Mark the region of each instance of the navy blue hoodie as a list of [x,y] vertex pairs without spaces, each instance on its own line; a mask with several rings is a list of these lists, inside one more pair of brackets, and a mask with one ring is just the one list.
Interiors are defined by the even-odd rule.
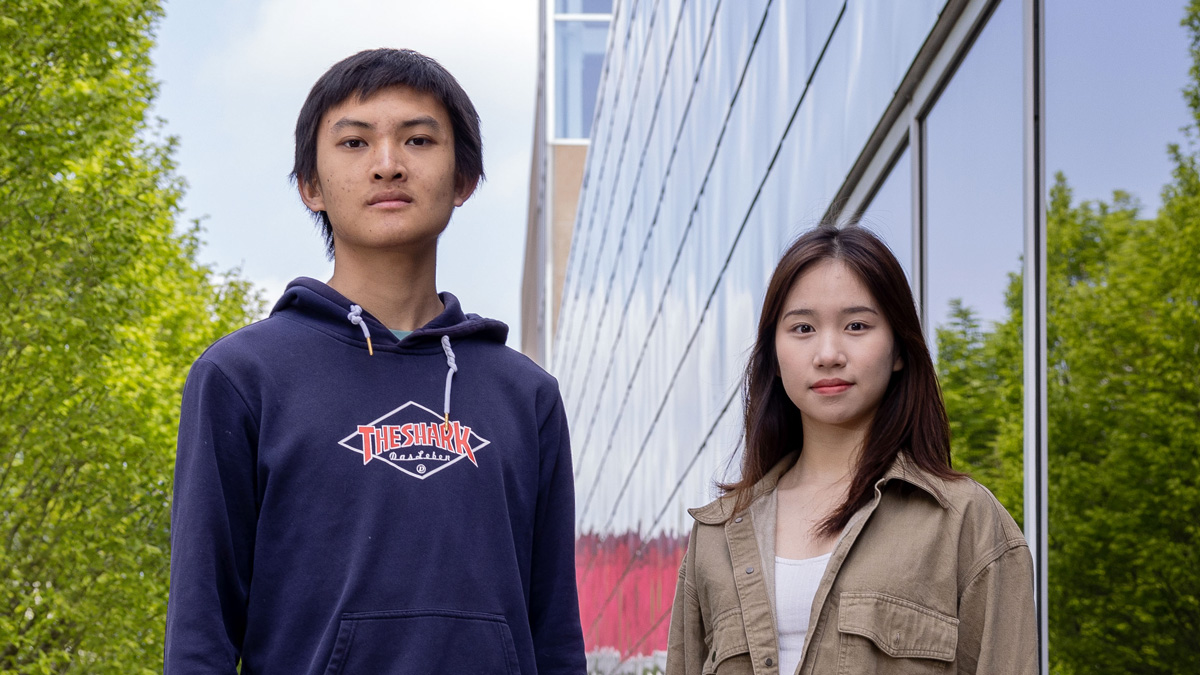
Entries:
[[195,362],[184,388],[172,509],[171,583],[165,645],[165,673],[235,673],[240,659],[243,674],[584,673],[585,665],[575,580],[572,470],[566,422],[556,382],[528,359],[504,346],[505,324],[462,312],[454,295],[440,294],[445,310],[403,340],[324,283],[304,278],[293,281],[268,317],[216,342]]

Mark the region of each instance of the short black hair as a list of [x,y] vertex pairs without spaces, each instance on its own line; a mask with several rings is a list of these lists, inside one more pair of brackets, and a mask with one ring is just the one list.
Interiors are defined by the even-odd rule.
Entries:
[[[290,178],[298,184],[310,184],[317,179],[317,141],[321,120],[325,113],[353,97],[364,101],[381,90],[397,86],[403,86],[435,96],[447,110],[453,131],[456,187],[473,184],[484,178],[479,116],[472,102],[456,79],[436,60],[412,50],[380,48],[359,52],[337,63],[322,75],[314,85],[301,109],[296,125],[294,166]],[[313,213],[322,229],[328,255],[332,257],[334,249],[332,227],[327,214],[322,211]]]

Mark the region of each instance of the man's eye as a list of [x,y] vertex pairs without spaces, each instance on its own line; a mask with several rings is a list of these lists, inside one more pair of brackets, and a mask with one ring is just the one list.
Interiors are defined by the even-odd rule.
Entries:
[[419,146],[423,146],[429,144],[429,139],[424,137],[414,137],[407,142],[412,145]]
[[358,148],[365,147],[365,143],[360,139],[350,139],[342,143],[345,147],[350,148]]

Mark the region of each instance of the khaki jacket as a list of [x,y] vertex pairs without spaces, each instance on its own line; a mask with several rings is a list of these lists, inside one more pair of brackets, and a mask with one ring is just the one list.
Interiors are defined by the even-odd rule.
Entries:
[[[838,539],[813,602],[808,634],[797,674],[1038,673],[1032,559],[1027,544],[1014,520],[987,489],[970,479],[946,481],[930,475],[901,455],[875,487],[875,498],[854,515]],[[667,667],[668,675],[748,674],[777,675],[778,667],[774,603],[774,545],[777,480],[796,460],[796,452],[780,462],[754,488],[754,500],[747,511],[729,520],[733,497],[727,496],[690,512],[696,520],[680,571],[671,618]]]

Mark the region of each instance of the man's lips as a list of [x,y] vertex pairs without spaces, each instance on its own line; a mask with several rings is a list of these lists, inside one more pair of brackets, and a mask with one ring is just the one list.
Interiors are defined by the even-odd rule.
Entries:
[[412,202],[412,198],[405,193],[393,191],[378,194],[374,196],[369,200],[368,204],[372,206],[377,206],[385,208],[392,207],[392,208],[402,206]]
[[846,381],[839,379],[833,378],[819,380],[811,385],[812,390],[819,394],[826,395],[832,395],[841,393],[850,388],[852,384]]

